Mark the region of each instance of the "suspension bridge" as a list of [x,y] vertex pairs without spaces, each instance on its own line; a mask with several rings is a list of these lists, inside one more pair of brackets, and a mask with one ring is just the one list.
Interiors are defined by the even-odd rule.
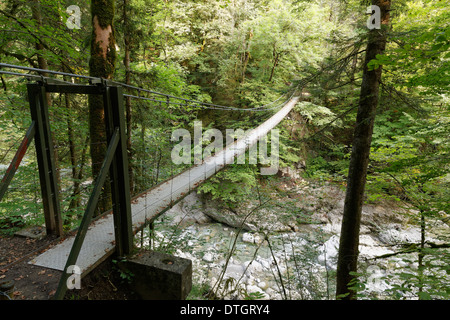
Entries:
[[[32,122],[0,185],[0,202],[7,189],[26,152],[31,140],[35,139],[43,204],[47,233],[55,233],[61,236],[61,216],[57,182],[54,176],[55,168],[49,116],[45,96],[48,93],[93,94],[103,95],[106,127],[108,136],[107,152],[100,172],[88,201],[84,215],[75,235],[68,236],[62,241],[29,261],[31,265],[61,271],[62,274],[55,297],[60,299],[64,296],[66,281],[69,275],[66,271],[69,266],[76,265],[80,268],[83,275],[91,271],[114,252],[120,256],[130,253],[134,235],[146,225],[152,222],[197,187],[256,144],[285,118],[300,99],[295,89],[273,103],[259,108],[235,108],[197,101],[170,95],[113,81],[74,74],[18,66],[0,63],[0,74],[16,77],[26,77],[29,81],[27,86]],[[244,136],[199,163],[132,197],[129,190],[128,163],[125,141],[126,139],[123,101],[126,97],[147,101],[161,105],[172,104],[182,106],[193,105],[202,108],[230,111],[277,111],[257,127],[246,132]],[[101,191],[109,173],[113,197],[113,209],[96,219],[92,219]],[[81,84],[55,78],[58,76],[74,79],[85,80],[88,84]],[[3,69],[12,69],[16,71],[7,71]],[[125,89],[130,92],[124,94]]]

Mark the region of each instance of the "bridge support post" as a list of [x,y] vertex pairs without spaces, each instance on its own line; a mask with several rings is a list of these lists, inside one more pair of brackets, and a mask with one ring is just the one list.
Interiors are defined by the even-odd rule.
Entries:
[[[90,197],[82,220],[64,268],[65,271],[72,265],[76,263],[80,251],[100,195],[101,190],[106,180],[108,173],[110,177],[113,205],[113,214],[115,237],[116,255],[122,257],[131,253],[133,246],[133,237],[131,213],[131,201],[126,143],[125,124],[125,119],[123,104],[123,87],[109,86],[102,82],[94,86],[78,87],[82,93],[103,94],[103,98],[105,115],[105,122],[108,148],[99,174],[94,184],[94,189]],[[61,277],[54,299],[63,299],[65,293],[67,289],[66,282],[69,276],[66,271]]]
[[131,253],[133,245],[133,237],[131,213],[131,204],[128,156],[127,153],[124,113],[123,98],[123,87],[107,86],[104,95],[104,102],[106,130],[108,138],[108,144],[115,131],[118,128],[120,139],[110,167],[110,174],[113,205],[113,212],[116,246],[116,254],[120,257]]
[[44,214],[47,234],[53,234],[59,236],[63,235],[63,229],[62,222],[59,199],[59,192],[57,182],[53,143],[51,133],[45,87],[40,84],[27,84],[28,95],[32,120],[36,123],[35,142],[38,165]]

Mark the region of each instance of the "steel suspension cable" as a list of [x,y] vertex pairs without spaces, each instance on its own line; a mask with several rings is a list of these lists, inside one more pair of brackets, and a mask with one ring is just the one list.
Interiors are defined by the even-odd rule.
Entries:
[[[287,93],[284,94],[274,101],[260,107],[254,108],[241,108],[219,105],[175,96],[147,89],[111,80],[95,77],[64,72],[15,65],[12,64],[0,63],[0,68],[7,68],[28,71],[37,72],[41,74],[39,75],[25,74],[0,70],[0,74],[5,74],[46,80],[48,79],[62,81],[62,80],[51,78],[42,74],[60,75],[68,77],[83,79],[91,81],[95,80],[96,81],[104,82],[130,89],[148,93],[178,100],[186,102],[184,103],[169,102],[172,104],[181,105],[187,105],[187,103],[192,103],[203,108],[208,109],[232,111],[270,111],[278,108],[286,102],[279,104],[272,107],[268,107],[283,98]],[[159,100],[145,97],[126,94],[124,96],[133,98],[158,102],[163,102]],[[68,84],[72,84],[74,83],[63,81]],[[293,90],[294,94],[298,86]],[[287,101],[293,96],[292,94],[291,96]]]

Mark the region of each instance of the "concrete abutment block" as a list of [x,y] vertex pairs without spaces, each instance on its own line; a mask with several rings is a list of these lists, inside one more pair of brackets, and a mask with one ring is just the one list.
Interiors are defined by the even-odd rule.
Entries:
[[185,300],[192,287],[192,261],[190,260],[155,251],[142,251],[128,258],[120,263],[120,268],[126,272],[133,273],[131,285],[138,295],[144,300]]

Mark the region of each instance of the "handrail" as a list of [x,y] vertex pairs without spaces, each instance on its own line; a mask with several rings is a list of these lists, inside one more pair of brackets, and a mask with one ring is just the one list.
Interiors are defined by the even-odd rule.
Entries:
[[[283,97],[287,96],[287,93],[283,94],[277,99],[263,106],[255,108],[241,108],[226,106],[184,98],[143,88],[138,87],[131,85],[108,79],[101,78],[57,71],[13,65],[12,64],[0,63],[0,68],[7,68],[37,72],[41,74],[39,76],[1,71],[0,74],[9,74],[19,76],[19,75],[31,77],[39,77],[45,81],[56,80],[42,75],[47,74],[60,75],[69,77],[89,80],[92,83],[101,83],[115,86],[119,86],[140,92],[144,92],[165,97],[183,101],[185,103],[192,103],[206,108],[218,110],[239,111],[271,111],[283,105],[292,98],[297,88],[292,89],[293,94],[282,103],[269,107],[271,105],[282,99]],[[133,98],[137,98],[149,100],[153,99],[131,95],[124,95]],[[182,105],[184,103],[175,103]]]
[[29,145],[33,139],[35,135],[36,128],[34,120],[32,122],[16,153],[0,183],[0,202],[6,192],[8,187],[18,168],[27,150]]

